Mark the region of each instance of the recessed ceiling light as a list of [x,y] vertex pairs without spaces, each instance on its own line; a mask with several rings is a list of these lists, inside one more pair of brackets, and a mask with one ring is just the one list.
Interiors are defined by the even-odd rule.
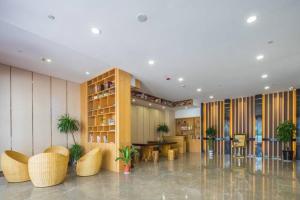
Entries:
[[269,90],[271,88],[269,86],[265,86],[264,88],[265,90]]
[[100,30],[98,28],[94,27],[92,27],[91,30],[92,33],[98,35],[100,34]]
[[149,60],[148,63],[150,65],[154,65],[155,63],[155,61],[153,60]]
[[53,61],[49,58],[42,58],[41,60],[44,62],[51,63]]
[[211,96],[208,97],[211,99],[213,99],[215,97],[211,95]]
[[86,75],[90,75],[90,72],[86,71],[85,73]]
[[257,61],[258,60],[260,60],[264,59],[264,55],[262,54],[260,54],[256,56]]
[[197,92],[201,92],[203,90],[201,88],[197,88]]
[[137,100],[133,99],[132,98],[132,102],[135,102]]
[[149,106],[152,106],[151,102],[150,104],[149,102]]
[[257,17],[255,16],[251,16],[247,18],[247,23],[250,24],[256,21],[257,19]]
[[185,80],[181,77],[179,78],[178,79],[179,82],[183,82]]
[[142,22],[146,22],[148,18],[146,14],[143,14],[141,13],[137,15],[137,19],[138,21],[144,23]]
[[55,16],[51,15],[48,15],[48,18],[51,20],[55,20]]
[[261,78],[265,79],[268,78],[268,74],[263,74],[262,73]]

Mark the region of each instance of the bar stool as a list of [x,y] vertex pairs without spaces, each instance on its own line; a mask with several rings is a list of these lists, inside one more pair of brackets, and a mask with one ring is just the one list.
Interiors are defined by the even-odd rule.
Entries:
[[177,154],[178,150],[176,149],[169,149],[168,152],[168,160],[171,160],[169,161],[176,159],[177,158]]
[[152,156],[153,160],[155,163],[159,161],[159,151],[158,150],[154,150],[153,152],[152,150]]

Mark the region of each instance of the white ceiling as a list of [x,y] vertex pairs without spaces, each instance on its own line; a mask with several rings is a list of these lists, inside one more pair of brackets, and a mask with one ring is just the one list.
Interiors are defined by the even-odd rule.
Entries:
[[[78,82],[82,82],[96,75],[110,66],[117,66],[131,73],[142,81],[147,91],[155,95],[172,100],[180,100],[190,98],[197,98],[202,101],[209,101],[208,96],[213,95],[218,99],[257,94],[264,92],[264,86],[269,85],[270,91],[286,90],[289,86],[300,87],[300,0],[253,0],[249,1],[233,0],[163,0],[92,0],[88,1],[70,0],[25,0],[0,0],[0,62]],[[144,23],[137,22],[136,16],[140,13],[148,14],[148,21]],[[246,24],[245,19],[253,14],[258,16],[255,24]],[[89,29],[94,26],[99,27],[103,33],[97,36],[92,34]],[[182,88],[176,79],[183,76],[186,87]],[[261,53],[265,55],[265,59],[260,62],[255,59],[256,55]],[[54,61],[50,63],[40,62],[42,57],[50,58]],[[149,59],[154,59],[157,63],[151,67],[147,63]],[[264,73],[268,73],[269,78],[263,81],[260,76]],[[53,15],[57,18],[53,21],[48,19],[48,15]],[[169,76],[173,79],[167,82],[164,76]],[[203,88],[201,93],[195,92],[198,87]],[[85,75],[85,71],[91,72],[90,76]],[[274,44],[268,44],[268,40],[273,40]]]

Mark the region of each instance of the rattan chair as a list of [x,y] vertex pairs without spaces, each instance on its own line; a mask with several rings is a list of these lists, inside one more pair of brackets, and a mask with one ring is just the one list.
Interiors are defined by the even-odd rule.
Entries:
[[8,182],[22,182],[30,180],[28,173],[28,157],[25,155],[21,153],[14,151],[6,150],[8,151],[3,152],[1,156],[1,166],[5,177]]
[[97,147],[95,148],[86,154],[77,161],[76,170],[77,175],[80,176],[90,176],[94,175],[98,173],[101,167],[102,159],[102,153],[99,147]]
[[62,146],[54,146],[50,147],[44,150],[44,153],[58,153],[63,155],[67,157],[67,158],[69,162],[69,150],[66,148]]
[[31,157],[28,162],[29,175],[32,182],[34,186],[39,187],[46,187],[55,185],[59,184],[63,182],[66,176],[67,172],[68,162],[67,157],[61,154],[57,153],[42,153]]

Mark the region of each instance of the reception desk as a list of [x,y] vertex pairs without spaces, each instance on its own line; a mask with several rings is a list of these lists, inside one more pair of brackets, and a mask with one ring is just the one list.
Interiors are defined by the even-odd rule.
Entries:
[[174,142],[178,143],[176,144],[178,149],[178,152],[182,154],[185,153],[186,153],[186,143],[185,136],[163,136],[163,140],[167,142]]
[[188,146],[188,150],[189,152],[193,152],[196,153],[201,152],[201,140],[199,139],[188,139],[188,143],[187,141]]

